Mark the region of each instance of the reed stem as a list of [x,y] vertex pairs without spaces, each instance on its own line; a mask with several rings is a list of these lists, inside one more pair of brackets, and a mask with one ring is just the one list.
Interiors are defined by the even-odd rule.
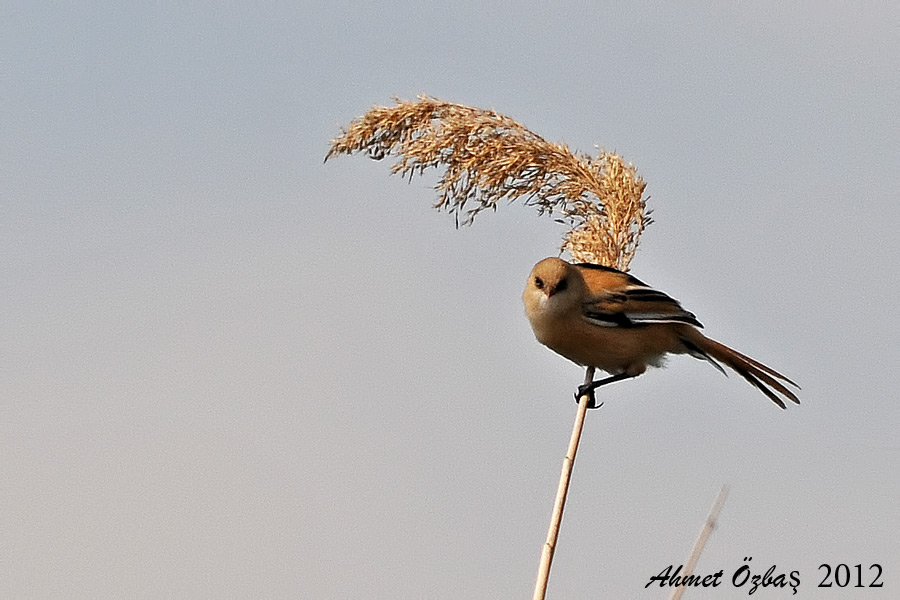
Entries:
[[[550,570],[556,546],[564,509],[570,480],[580,440],[590,396],[586,394],[580,397],[575,420],[567,452],[563,462],[562,470],[547,537],[543,549],[534,593],[533,600],[544,600],[549,579]],[[585,377],[585,385],[593,381],[595,371],[594,367],[587,367]]]

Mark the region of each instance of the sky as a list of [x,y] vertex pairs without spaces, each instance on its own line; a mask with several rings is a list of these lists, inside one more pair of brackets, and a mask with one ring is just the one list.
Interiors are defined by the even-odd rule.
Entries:
[[[695,572],[723,574],[720,587],[688,591],[683,598],[744,598],[731,576],[745,563],[753,574],[798,574],[797,598],[886,598],[900,595],[900,405],[896,397],[900,327],[892,311],[900,299],[897,197],[900,179],[900,7],[889,3],[780,2],[698,3],[385,3],[3,3],[0,12],[0,405],[0,598],[524,598],[532,592],[583,371],[534,341],[520,296],[532,264],[558,253],[563,227],[515,203],[457,230],[451,216],[434,211],[436,172],[408,181],[389,175],[389,162],[342,156],[322,163],[332,138],[370,107],[425,95],[503,112],[546,138],[585,152],[612,149],[634,163],[645,180],[654,218],[631,265],[633,275],[677,298],[705,324],[705,333],[782,371],[802,386],[802,404],[782,411],[742,380],[687,357],[600,392],[605,406],[588,414],[550,580],[548,598],[667,598],[670,589],[644,586],[667,566],[683,564],[721,485],[731,490]],[[882,569],[883,588],[817,589],[827,572],[823,565],[861,565],[864,586]],[[791,589],[767,587],[753,597],[792,598]]]

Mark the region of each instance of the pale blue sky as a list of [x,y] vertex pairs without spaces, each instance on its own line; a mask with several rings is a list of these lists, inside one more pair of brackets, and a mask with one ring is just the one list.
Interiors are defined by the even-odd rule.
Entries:
[[[882,564],[884,590],[832,590],[842,598],[895,597],[900,589],[900,411],[896,391],[900,329],[893,311],[900,298],[897,192],[900,182],[900,8],[872,3],[729,3],[527,4],[433,3],[128,6],[117,3],[45,7],[19,1],[0,6],[0,479],[0,598],[522,598],[530,595],[575,408],[571,396],[583,373],[533,340],[519,297],[532,264],[557,252],[562,228],[518,205],[505,206],[462,230],[432,208],[434,175],[407,182],[388,175],[388,164],[350,156],[322,163],[330,139],[370,106],[421,94],[502,111],[545,137],[591,153],[596,145],[620,152],[645,176],[655,218],[632,265],[634,275],[671,294],[699,316],[709,335],[777,368],[801,384],[803,405],[782,412],[742,380],[688,358],[604,391],[605,406],[588,417],[550,584],[550,598],[665,598],[668,591],[643,589],[650,576],[684,560],[720,485],[732,490],[697,571],[727,573],[722,588],[684,598],[745,598],[729,579],[747,555],[755,568],[800,572],[799,598],[818,598],[821,563]],[[790,591],[761,590],[760,598],[786,597]]]

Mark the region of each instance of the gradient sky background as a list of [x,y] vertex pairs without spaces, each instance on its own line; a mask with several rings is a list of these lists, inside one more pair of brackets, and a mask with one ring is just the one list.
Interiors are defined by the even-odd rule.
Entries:
[[[369,107],[420,94],[502,111],[545,137],[592,153],[596,144],[626,156],[646,179],[656,222],[647,231],[631,271],[696,312],[708,334],[777,368],[802,384],[802,405],[782,412],[742,380],[687,357],[602,393],[607,405],[588,415],[549,589],[551,598],[666,598],[669,590],[643,589],[650,576],[684,560],[720,485],[732,490],[697,572],[725,571],[723,587],[684,598],[746,598],[729,580],[748,555],[755,573],[800,571],[799,598],[886,598],[900,595],[900,404],[897,400],[900,226],[900,9],[897,4],[810,2],[627,4],[344,3],[259,5],[75,3],[12,2],[0,11],[0,598],[529,598],[575,410],[572,394],[584,373],[534,341],[520,302],[521,289],[534,262],[557,253],[562,227],[519,205],[506,206],[457,231],[450,216],[432,211],[434,174],[408,182],[388,175],[389,163],[345,156],[322,164],[330,138]],[[817,590],[821,563],[882,564],[884,589]],[[791,598],[790,590],[764,589],[755,598]]]

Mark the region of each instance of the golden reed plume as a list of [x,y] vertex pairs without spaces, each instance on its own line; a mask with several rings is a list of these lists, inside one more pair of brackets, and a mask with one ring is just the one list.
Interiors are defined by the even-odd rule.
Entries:
[[445,102],[421,95],[416,101],[397,101],[394,107],[375,107],[351,123],[341,136],[333,140],[326,157],[363,152],[378,160],[390,155],[399,157],[390,170],[410,178],[431,168],[445,168],[436,186],[438,197],[435,208],[453,213],[457,224],[470,224],[478,213],[486,209],[495,210],[500,202],[519,200],[569,226],[561,248],[579,262],[588,262],[626,270],[637,248],[641,234],[651,221],[643,195],[645,184],[634,168],[615,153],[601,152],[596,156],[573,152],[566,145],[549,142],[512,119],[493,111]]

